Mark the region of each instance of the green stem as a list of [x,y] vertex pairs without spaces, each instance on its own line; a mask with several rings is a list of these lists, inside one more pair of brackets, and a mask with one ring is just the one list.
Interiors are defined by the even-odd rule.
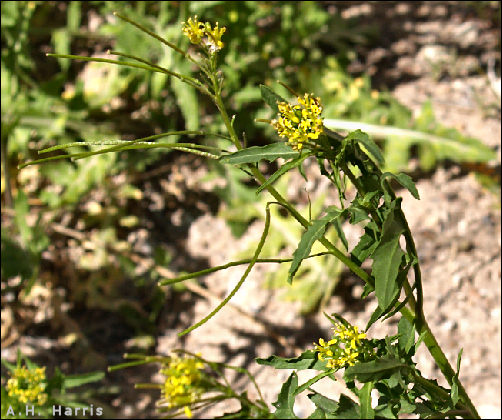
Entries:
[[[176,283],[184,281],[190,279],[198,277],[235,266],[248,264],[253,260],[250,258],[244,259],[227,263],[223,265],[213,267],[196,272],[189,273],[178,277],[161,281],[159,283],[160,286],[170,285]],[[257,259],[256,263],[279,263],[290,262],[294,259],[290,258],[285,258],[281,259],[277,258],[265,258],[261,259]],[[317,257],[327,255],[331,253],[326,252],[322,252],[307,256],[305,259]]]

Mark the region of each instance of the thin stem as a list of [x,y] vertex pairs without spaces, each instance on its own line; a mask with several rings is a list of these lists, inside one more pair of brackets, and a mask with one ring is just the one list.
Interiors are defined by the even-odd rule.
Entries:
[[58,54],[48,53],[45,55],[49,57],[74,59],[78,60],[94,62],[102,62],[119,65],[137,68],[154,72],[165,73],[165,72],[157,67],[153,67],[145,65],[130,62],[126,62],[115,60],[103,58],[95,57],[89,57],[76,55],[64,54]]
[[[183,275],[172,279],[168,279],[158,283],[162,286],[169,285],[190,279],[198,277],[235,266],[242,265],[250,263],[253,259],[249,258],[248,259],[244,259],[227,263],[223,265],[213,267],[196,272]],[[256,263],[279,263],[290,262],[294,259],[290,258],[285,258],[281,259],[277,258],[265,258],[261,259],[257,259]],[[305,259],[317,257],[327,255],[331,253],[326,252],[321,252],[306,257]]]

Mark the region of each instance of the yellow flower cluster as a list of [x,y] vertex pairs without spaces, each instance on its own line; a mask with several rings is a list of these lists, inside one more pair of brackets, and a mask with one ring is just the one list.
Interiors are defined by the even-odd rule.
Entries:
[[25,367],[18,367],[11,373],[11,377],[7,382],[7,392],[10,397],[15,397],[22,404],[32,403],[33,404],[42,406],[47,402],[48,396],[44,391],[46,386],[46,382],[45,367],[29,370]]
[[354,365],[359,359],[363,352],[367,351],[367,346],[365,346],[366,336],[365,332],[359,332],[358,326],[346,326],[338,322],[334,328],[333,338],[327,342],[320,337],[319,344],[314,343],[316,349],[319,353],[319,360],[327,360],[327,367],[334,369],[339,369]]
[[226,30],[225,26],[220,28],[218,22],[216,24],[213,28],[209,22],[199,22],[196,15],[192,18],[188,18],[187,22],[183,24],[183,33],[189,38],[190,42],[196,45],[201,44],[206,45],[212,54],[222,49],[224,45],[221,39]]
[[323,130],[323,121],[320,116],[322,109],[319,98],[315,98],[312,94],[305,94],[303,98],[301,97],[298,98],[298,105],[292,105],[285,102],[278,103],[279,115],[278,119],[272,121],[272,125],[277,131],[280,136],[285,137],[295,150],[301,150],[305,142],[318,139]]
[[190,409],[190,405],[198,400],[203,391],[200,383],[202,378],[200,370],[204,368],[204,364],[195,358],[187,357],[173,357],[160,371],[166,378],[162,392],[168,408],[174,408],[183,407],[187,417],[191,417],[192,413]]

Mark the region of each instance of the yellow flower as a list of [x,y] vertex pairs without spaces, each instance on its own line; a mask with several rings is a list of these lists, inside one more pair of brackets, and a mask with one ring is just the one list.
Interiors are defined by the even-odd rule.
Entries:
[[197,15],[195,15],[193,19],[190,17],[184,25],[183,29],[183,33],[188,37],[191,43],[196,44],[200,44],[203,36],[204,36],[205,32],[204,33],[205,26],[203,23],[198,21]]
[[206,45],[208,45],[211,52],[215,52],[221,50],[224,45],[221,40],[221,36],[225,33],[226,27],[219,28],[219,24],[218,21],[212,30],[210,23],[206,22],[205,27],[205,31],[207,38]]
[[172,357],[170,360],[160,371],[166,378],[162,392],[165,401],[169,409],[183,407],[187,417],[191,417],[192,413],[190,409],[190,405],[197,401],[204,391],[201,383],[202,377],[201,370],[205,366],[199,359],[191,357]]
[[47,402],[48,396],[45,392],[46,382],[45,367],[28,370],[25,366],[16,368],[11,374],[11,378],[7,382],[7,391],[9,396],[17,399],[21,404],[25,404],[29,403],[41,406]]
[[323,130],[323,121],[320,115],[322,111],[322,107],[319,98],[315,98],[312,94],[305,94],[304,97],[297,97],[298,105],[292,105],[285,102],[278,103],[279,117],[271,123],[281,137],[285,137],[295,150],[301,150],[306,142],[318,139]]
[[327,342],[320,337],[319,344],[314,343],[315,349],[318,353],[318,358],[322,361],[326,360],[328,368],[337,369],[345,368],[349,366],[354,366],[362,357],[374,353],[369,345],[364,332],[359,332],[358,326],[346,326],[340,323],[335,324],[333,338]]
[[224,45],[221,39],[226,30],[226,26],[220,28],[218,22],[216,24],[213,29],[209,22],[199,22],[197,16],[194,16],[192,20],[191,16],[184,25],[183,29],[183,33],[189,38],[190,42],[197,45],[202,43],[204,45],[208,47],[210,52],[214,53],[222,49]]

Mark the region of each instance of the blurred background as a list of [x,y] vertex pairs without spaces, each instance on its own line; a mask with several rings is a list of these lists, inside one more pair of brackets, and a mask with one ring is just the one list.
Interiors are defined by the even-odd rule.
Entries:
[[[224,97],[238,133],[245,132],[248,145],[263,145],[278,139],[271,128],[254,120],[273,117],[261,100],[259,85],[264,83],[289,98],[278,79],[299,92],[313,92],[322,99],[327,126],[341,132],[360,128],[370,134],[383,150],[387,170],[406,172],[417,182],[421,202],[401,193],[423,263],[427,315],[452,364],[461,345],[464,349],[461,378],[483,417],[500,419],[500,94],[500,2],[330,2],[234,2],[2,1],[1,6],[2,27],[1,74],[1,219],[2,358],[13,363],[19,350],[52,373],[56,367],[69,374],[101,370],[121,362],[123,352],[168,353],[173,347],[202,352],[206,358],[251,368],[270,403],[276,399],[282,377],[254,366],[254,358],[278,354],[291,356],[328,333],[329,323],[321,313],[337,311],[363,328],[375,302],[358,300],[363,285],[333,259],[311,259],[303,265],[292,287],[285,282],[288,267],[257,267],[233,301],[246,315],[229,306],[201,329],[180,340],[175,334],[205,316],[235,284],[245,268],[238,267],[175,287],[158,287],[158,281],[180,273],[199,270],[251,255],[263,228],[265,194],[256,197],[255,186],[244,172],[195,156],[161,150],[141,150],[99,155],[73,162],[61,160],[20,170],[17,165],[38,158],[39,149],[82,140],[130,140],[168,131],[204,128],[206,132],[224,133],[224,126],[214,105],[190,87],[164,75],[111,65],[45,57],[48,52],[102,57],[110,49],[145,58],[180,73],[188,74],[194,69],[169,48],[112,15],[117,10],[184,49],[189,47],[180,25],[191,15],[227,27],[219,63],[225,77]],[[133,390],[133,383],[159,379],[151,369],[141,368],[110,374],[82,398],[98,402],[117,417],[152,418],[157,393]],[[337,199],[313,164],[306,161],[307,183],[298,174],[285,177],[276,186],[307,214],[310,201],[313,218]],[[299,241],[302,229],[278,210],[262,256],[289,255]],[[418,355],[424,373],[436,375],[425,355]],[[196,142],[226,147],[226,143],[199,137]],[[356,242],[359,232],[348,227],[349,245]],[[248,383],[237,374],[234,384],[245,389]],[[299,417],[309,412],[307,402],[298,406]],[[260,169],[272,174],[276,163]],[[2,365],[2,387],[6,376]]]

